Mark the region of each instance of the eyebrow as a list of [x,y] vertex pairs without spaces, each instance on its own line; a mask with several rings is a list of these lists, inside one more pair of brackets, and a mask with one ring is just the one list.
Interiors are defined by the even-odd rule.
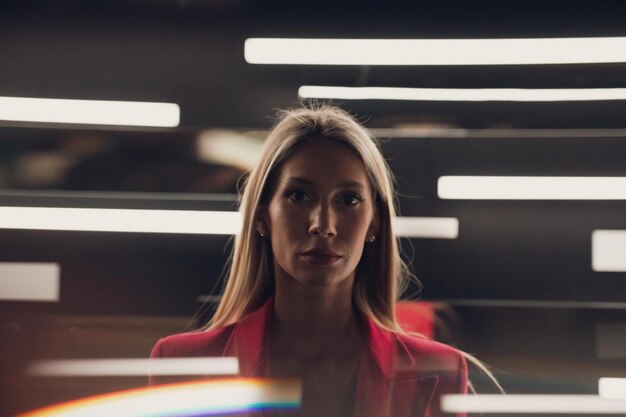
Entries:
[[[286,182],[294,182],[299,183],[305,185],[314,186],[315,184],[314,182],[308,179],[300,177],[291,176],[286,179],[285,183]],[[366,188],[361,182],[355,181],[346,181],[338,184],[337,188],[351,188],[349,187]]]

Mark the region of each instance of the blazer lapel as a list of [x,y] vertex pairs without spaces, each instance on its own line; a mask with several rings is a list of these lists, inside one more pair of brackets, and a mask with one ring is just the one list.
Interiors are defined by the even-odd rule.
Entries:
[[361,360],[357,381],[354,417],[425,417],[438,381],[438,376],[431,376],[419,377],[414,368],[415,360],[403,343],[392,333],[382,330],[368,318],[363,316],[366,347]]
[[225,347],[223,354],[225,356],[234,356],[238,358],[239,366],[239,375],[245,377],[267,377],[269,374],[269,352],[267,340],[268,336],[267,333],[273,310],[273,298],[270,298],[261,308],[247,315],[236,324],[232,334]]

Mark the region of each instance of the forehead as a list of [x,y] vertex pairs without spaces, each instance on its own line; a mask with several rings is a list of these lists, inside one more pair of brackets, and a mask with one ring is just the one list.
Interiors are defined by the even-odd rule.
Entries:
[[329,185],[352,181],[359,182],[369,188],[369,180],[366,169],[362,161],[353,150],[346,145],[339,142],[322,139],[312,139],[298,147],[294,152],[283,164],[280,170],[278,178],[280,182],[286,181],[291,177],[302,177],[323,185]]

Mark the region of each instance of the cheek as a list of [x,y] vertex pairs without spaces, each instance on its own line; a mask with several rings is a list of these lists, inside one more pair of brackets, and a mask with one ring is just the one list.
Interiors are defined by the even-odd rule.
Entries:
[[270,229],[272,232],[273,236],[279,240],[289,240],[301,235],[302,230],[306,230],[305,226],[306,218],[303,214],[293,210],[289,210],[279,204],[273,207],[270,207],[269,214]]

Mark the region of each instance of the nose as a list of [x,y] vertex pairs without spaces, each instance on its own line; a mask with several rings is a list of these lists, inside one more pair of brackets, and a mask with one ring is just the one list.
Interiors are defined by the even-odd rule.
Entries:
[[335,222],[335,214],[329,204],[320,203],[312,211],[308,231],[309,235],[318,235],[323,238],[328,238],[335,237],[337,234]]

